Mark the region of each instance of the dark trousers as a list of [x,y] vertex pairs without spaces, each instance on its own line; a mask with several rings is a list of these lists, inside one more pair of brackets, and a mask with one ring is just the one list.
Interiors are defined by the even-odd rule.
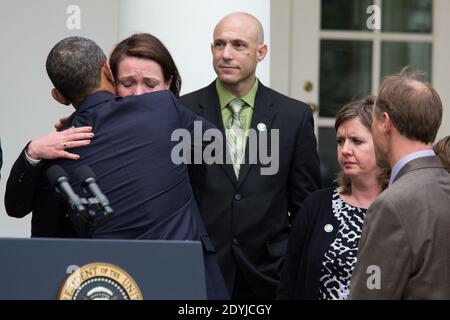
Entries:
[[233,300],[253,300],[257,299],[257,297],[253,292],[247,282],[247,281],[239,269],[238,268],[236,275],[234,286],[231,298]]

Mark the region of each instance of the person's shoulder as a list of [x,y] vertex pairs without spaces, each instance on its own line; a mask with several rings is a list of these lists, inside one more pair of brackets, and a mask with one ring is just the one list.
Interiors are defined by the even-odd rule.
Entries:
[[260,82],[258,90],[261,90],[262,95],[269,95],[273,101],[283,105],[299,108],[297,107],[304,108],[310,109],[309,105],[304,102],[301,101],[290,97],[286,95],[268,87],[267,87],[261,83]]
[[329,216],[332,212],[332,199],[335,188],[330,186],[329,188],[321,189],[315,191],[309,194],[304,201],[297,215],[296,219],[296,223],[302,223],[299,221],[308,221],[314,224],[313,221],[317,221]]
[[160,90],[139,95],[131,96],[127,96],[120,99],[122,107],[130,108],[128,110],[132,109],[139,110],[145,110],[149,112],[153,111],[155,109],[159,111],[168,111],[175,108],[168,108],[162,109],[161,106],[175,106],[177,103],[177,99],[170,90]]
[[321,189],[314,191],[307,196],[304,201],[304,204],[314,204],[312,203],[319,204],[323,204],[326,200],[330,199],[330,201],[335,190],[335,187],[329,187],[327,188]]
[[[404,179],[402,180],[398,180],[391,185],[386,189],[380,193],[370,206],[369,211],[371,212],[375,211],[380,212],[379,216],[389,216],[393,215],[397,216],[401,216],[408,213],[410,209],[404,209],[412,204],[411,200],[415,198],[420,197],[419,194],[423,193],[423,189],[419,191],[420,187],[416,184]],[[418,189],[414,192],[413,189]]]
[[199,89],[195,91],[185,94],[180,97],[180,101],[182,104],[193,103],[191,102],[196,102],[207,93],[211,91],[215,92],[215,82],[212,82],[212,83],[205,87]]
[[392,198],[397,199],[408,198],[410,195],[415,194],[419,195],[423,193],[424,188],[426,189],[427,187],[432,188],[435,183],[434,177],[431,171],[424,169],[420,170],[412,170],[405,173],[400,173],[397,177],[392,185],[391,185],[382,193],[383,197],[382,199],[386,198],[387,199]]
[[141,95],[131,96],[124,97],[124,99],[132,99],[146,101],[157,101],[166,100],[172,102],[176,102],[177,99],[170,90],[159,90],[157,91],[156,91],[145,93]]
[[[430,168],[425,167],[420,169],[411,170],[403,174],[396,179],[392,185],[391,185],[378,196],[377,201],[385,203],[389,203],[398,207],[409,206],[412,204],[416,204],[416,209],[418,203],[426,202],[428,201],[433,202],[434,192],[440,191],[442,185],[447,185],[450,180],[450,174],[443,168],[436,167]],[[416,201],[411,202],[412,198]]]
[[[267,87],[260,83],[258,90],[259,91],[259,101],[269,101],[269,103],[275,106],[278,115],[281,116],[282,121],[285,122],[301,124],[302,120],[310,119],[312,118],[312,114],[310,106],[302,101],[294,99],[283,94],[279,92]],[[258,98],[258,92],[257,95]]]

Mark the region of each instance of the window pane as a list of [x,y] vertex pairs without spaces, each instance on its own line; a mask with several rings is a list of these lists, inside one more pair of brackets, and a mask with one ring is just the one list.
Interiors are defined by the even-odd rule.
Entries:
[[335,128],[319,128],[319,154],[321,170],[322,182],[322,186],[325,188],[333,185],[333,180],[337,177],[337,173],[341,170],[337,162],[337,156],[336,152],[337,148]]
[[431,80],[431,74],[432,68],[431,63],[432,51],[432,47],[431,43],[419,43],[397,42],[382,42],[382,63],[381,76],[383,77],[390,74],[397,73],[404,67],[407,66],[414,70],[419,70],[425,72],[425,79],[430,82]]
[[422,33],[432,33],[432,0],[382,0],[382,30],[389,32],[399,32]]
[[371,93],[372,66],[372,43],[364,41],[350,41],[328,40],[321,40],[320,70],[319,117],[334,117],[340,108],[347,103],[356,98],[361,98]]
[[321,21],[323,30],[351,30],[368,31],[366,22],[370,15],[366,13],[368,7],[373,4],[373,0],[322,0],[322,12]]

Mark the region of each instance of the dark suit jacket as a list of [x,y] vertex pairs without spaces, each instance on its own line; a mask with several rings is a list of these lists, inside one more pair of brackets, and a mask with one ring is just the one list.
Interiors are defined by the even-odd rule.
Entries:
[[[250,128],[256,129],[259,123],[266,124],[267,130],[279,129],[279,172],[274,175],[261,175],[260,168],[263,167],[259,161],[255,164],[242,164],[238,181],[230,164],[216,164],[207,166],[206,171],[198,170],[191,175],[193,188],[208,232],[217,251],[229,292],[232,292],[237,269],[241,271],[256,297],[270,299],[274,298],[286,249],[290,226],[288,211],[293,214],[297,212],[306,196],[320,186],[319,163],[311,110],[306,104],[289,98],[259,84]],[[191,110],[210,121],[224,133],[224,129],[217,92],[214,81],[207,87],[181,97],[180,101]],[[248,142],[246,151],[248,157]]]
[[350,294],[352,299],[450,299],[450,176],[436,156],[415,159],[406,164],[399,172],[393,184],[380,195],[369,208],[364,223],[358,254],[358,259],[352,275]]
[[[56,164],[61,165],[70,177],[81,165],[88,165],[96,173],[99,186],[111,202],[111,206],[115,211],[114,217],[103,225],[93,228],[92,238],[139,239],[183,240],[198,240],[203,242],[208,298],[224,298],[228,296],[214,252],[197,208],[189,182],[186,164],[174,164],[171,158],[172,148],[179,142],[170,140],[174,129],[184,128],[192,134],[194,122],[201,120],[192,112],[178,104],[175,98],[168,90],[139,96],[120,98],[106,92],[94,93],[86,98],[67,121],[66,126],[90,126],[94,128],[95,137],[89,146],[72,150],[82,157],[77,161],[63,159],[46,162],[41,172],[45,172],[46,167]],[[57,201],[46,180],[41,178],[38,183],[31,207],[33,211],[33,223],[38,219],[52,225],[54,216],[64,217],[65,211],[61,202]],[[10,178],[9,188],[20,183],[20,172],[18,180],[14,171]],[[14,196],[11,188],[7,193],[7,198],[21,197],[23,191]],[[83,193],[78,183],[73,183],[73,188],[79,194]],[[7,211],[11,214],[22,215],[27,213],[23,209],[22,212]],[[212,126],[202,120],[205,129]],[[49,212],[45,211],[52,205],[57,207]],[[39,230],[39,235],[50,236]]]
[[[295,220],[289,240],[287,252],[277,296],[278,299],[300,299],[315,300],[319,299],[320,274],[322,263],[325,253],[333,242],[339,229],[339,222],[335,217],[332,208],[332,198],[335,188],[327,188],[313,193],[306,199],[300,211],[295,218]],[[330,224],[334,227],[332,232],[324,232],[324,225]]]

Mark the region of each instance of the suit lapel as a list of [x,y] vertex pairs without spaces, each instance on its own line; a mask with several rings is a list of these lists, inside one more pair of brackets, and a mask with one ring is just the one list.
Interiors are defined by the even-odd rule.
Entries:
[[[266,129],[269,133],[275,114],[275,106],[274,106],[268,89],[260,83],[258,87],[258,90],[256,95],[254,108],[250,127],[254,132],[259,133],[258,124],[264,124],[266,127]],[[249,140],[247,139],[245,151],[245,163],[241,165],[239,177],[238,182],[238,187],[242,184],[251,167],[251,163],[256,163],[258,159],[249,159]],[[257,153],[252,156],[257,158]]]
[[[215,81],[210,84],[201,99],[198,108],[198,115],[203,117],[212,123],[221,131],[224,143],[225,144],[225,131],[222,118],[219,98],[216,90]],[[235,185],[237,184],[236,176],[232,165],[224,163],[225,164],[220,165],[226,173],[231,182]],[[225,161],[226,154],[225,145],[224,147],[224,152],[223,156]]]

